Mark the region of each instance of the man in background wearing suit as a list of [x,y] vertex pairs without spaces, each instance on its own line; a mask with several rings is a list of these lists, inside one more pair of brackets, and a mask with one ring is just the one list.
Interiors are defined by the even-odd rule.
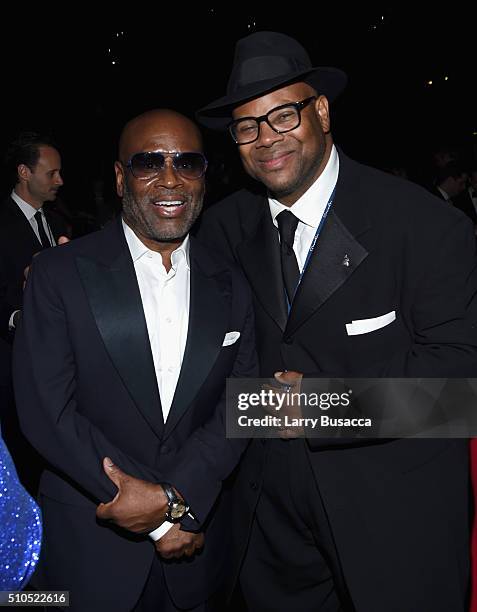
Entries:
[[61,175],[61,158],[56,146],[50,138],[33,132],[23,132],[9,145],[5,161],[13,186],[10,196],[2,204],[0,210],[0,336],[11,341],[13,333],[21,313],[24,276],[24,269],[29,266],[34,255],[44,249],[56,245],[60,235],[66,235],[66,226],[61,217],[44,207],[45,202],[54,201],[63,182]]
[[430,190],[433,194],[451,204],[455,204],[456,199],[465,190],[468,179],[467,173],[463,165],[457,162],[449,162],[448,164],[438,169],[435,184]]
[[219,588],[228,547],[229,498],[223,484],[239,460],[246,441],[226,440],[224,425],[224,390],[226,377],[255,375],[256,365],[251,296],[239,269],[217,258],[188,234],[202,207],[206,166],[199,130],[189,119],[172,111],[156,109],[129,121],[122,133],[115,167],[117,191],[123,202],[122,216],[100,231],[39,255],[33,262],[24,294],[24,312],[14,347],[14,380],[18,410],[23,431],[49,464],[40,481],[40,499],[44,520],[44,542],[37,583],[46,590],[70,590],[70,610],[93,612],[205,610],[205,601]]
[[[44,204],[54,200],[63,182],[61,175],[61,159],[57,147],[48,136],[32,132],[21,132],[9,145],[5,160],[6,169],[12,184],[11,195],[0,204],[0,337],[8,346],[12,343],[16,326],[21,315],[23,297],[24,269],[30,265],[34,255],[44,249],[55,245],[63,240],[67,230],[63,219],[53,211],[49,211]],[[7,361],[8,347],[4,346],[2,350],[4,357],[0,362],[0,377],[4,382],[5,401],[2,407],[4,435],[17,467],[21,480],[32,494],[36,493],[39,475],[39,458],[20,432],[10,390],[10,367]]]
[[[312,66],[306,50],[292,38],[275,32],[258,32],[238,41],[226,95],[197,113],[204,126],[231,131],[245,169],[258,183],[250,190],[243,189],[214,206],[204,216],[198,238],[218,248],[241,265],[253,290],[258,350],[262,376],[274,376],[283,383],[298,388],[309,377],[474,377],[477,369],[475,241],[470,222],[459,212],[415,185],[354,162],[332,143],[329,103],[343,90],[347,78],[339,69]],[[236,501],[236,571],[250,612],[320,611],[407,612],[465,610],[468,569],[468,450],[466,440],[436,439],[357,440],[312,438],[282,440],[253,440],[239,467]],[[360,129],[373,118],[359,119]]]

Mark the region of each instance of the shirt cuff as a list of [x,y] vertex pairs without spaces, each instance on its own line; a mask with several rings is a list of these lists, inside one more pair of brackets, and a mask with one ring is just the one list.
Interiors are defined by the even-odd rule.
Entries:
[[160,526],[153,531],[148,534],[150,538],[154,541],[158,541],[160,539],[173,527],[174,523],[171,523],[167,521],[164,521]]
[[9,329],[10,331],[14,329],[15,329],[14,318],[17,312],[20,312],[20,310],[15,310],[11,315],[9,319],[9,325],[8,323]]
[[[163,537],[171,528],[175,524],[167,521],[164,521],[158,528],[148,534],[153,541],[157,541]],[[184,519],[187,526],[187,520],[190,524],[191,521],[187,517],[191,518],[197,524],[197,519],[189,512]],[[194,531],[198,527],[195,525],[190,525],[188,530],[186,526],[186,531]],[[189,528],[192,526],[192,529]],[[181,523],[182,526],[182,520]]]

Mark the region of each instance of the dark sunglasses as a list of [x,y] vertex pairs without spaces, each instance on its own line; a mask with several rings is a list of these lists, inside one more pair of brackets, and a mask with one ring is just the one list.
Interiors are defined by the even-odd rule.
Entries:
[[134,177],[141,180],[152,179],[165,169],[166,158],[171,158],[174,170],[181,176],[187,180],[195,180],[200,178],[205,174],[208,163],[204,155],[198,152],[142,152],[132,155],[126,165],[130,170]]

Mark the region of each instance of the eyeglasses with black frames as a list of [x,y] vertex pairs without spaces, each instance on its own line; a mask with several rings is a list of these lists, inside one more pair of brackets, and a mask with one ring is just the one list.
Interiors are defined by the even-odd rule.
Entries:
[[238,145],[250,144],[258,139],[260,132],[260,126],[261,122],[266,122],[272,130],[280,134],[294,130],[301,125],[301,111],[312,101],[316,99],[316,95],[297,102],[284,104],[274,108],[264,115],[257,117],[245,117],[232,121],[228,127],[233,138]]
[[149,180],[154,178],[160,174],[165,168],[167,158],[171,158],[173,169],[182,177],[187,180],[195,180],[200,178],[206,173],[208,162],[204,155],[198,152],[170,152],[156,151],[154,152],[141,152],[133,154],[125,165],[130,170],[134,177],[140,180]]

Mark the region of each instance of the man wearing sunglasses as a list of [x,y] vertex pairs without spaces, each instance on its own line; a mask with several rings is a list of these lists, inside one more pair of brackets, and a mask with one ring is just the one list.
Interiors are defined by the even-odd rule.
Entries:
[[[280,33],[258,32],[238,41],[226,95],[198,112],[199,121],[208,127],[230,132],[247,173],[265,188],[239,191],[211,208],[203,218],[199,237],[242,265],[253,291],[261,376],[274,376],[285,385],[304,388],[308,378],[359,378],[474,377],[477,368],[475,243],[469,221],[420,188],[354,162],[332,144],[329,104],[345,87],[346,75],[333,67],[314,67],[300,43]],[[468,471],[465,439],[391,440],[323,439],[307,437],[282,440],[253,440],[241,462],[236,485],[236,569],[249,612],[318,611],[408,612],[464,610],[468,571]]]
[[201,209],[207,165],[198,128],[187,118],[173,111],[155,110],[129,121],[122,133],[115,167],[117,191],[123,202],[122,216],[103,230],[35,258],[26,286],[24,318],[15,347],[15,378],[19,416],[24,432],[50,465],[42,477],[40,489],[44,526],[44,545],[36,584],[42,589],[70,591],[70,609],[91,612],[205,610],[205,602],[219,587],[227,546],[229,499],[221,487],[240,458],[245,442],[225,439],[222,397],[227,377],[254,375],[255,365],[251,300],[245,281],[234,267],[216,258],[188,234]]

